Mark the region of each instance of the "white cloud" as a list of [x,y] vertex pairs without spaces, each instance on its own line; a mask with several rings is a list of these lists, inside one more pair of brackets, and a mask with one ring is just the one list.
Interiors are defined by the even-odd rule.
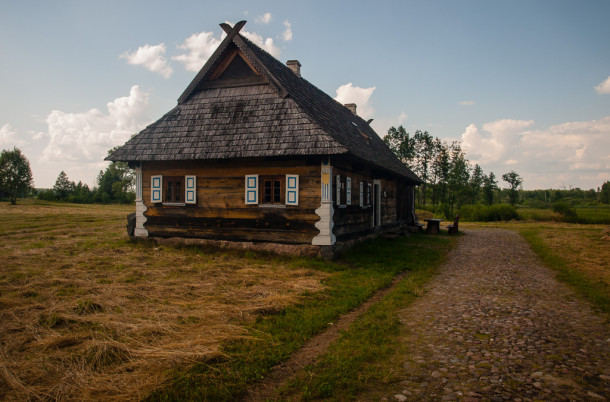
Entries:
[[475,104],[475,102],[473,101],[461,101],[460,100],[459,105],[466,106],[470,106]]
[[272,17],[271,13],[268,12],[264,14],[255,18],[255,22],[265,24],[267,24],[271,22]]
[[187,38],[182,45],[177,47],[187,52],[173,57],[171,58],[184,64],[187,71],[198,72],[220,44],[222,40],[226,35],[224,32],[218,38],[214,36],[214,32],[203,32],[194,34]]
[[478,163],[488,172],[493,170],[497,177],[512,168],[524,178],[525,188],[557,188],[562,185],[585,188],[593,188],[610,179],[610,135],[610,115],[599,120],[580,122],[568,122],[551,126],[547,128],[532,130],[533,121],[509,120],[500,120],[483,124],[481,132],[474,123],[467,127],[461,138],[463,147],[472,163]]
[[408,114],[403,111],[398,116],[390,117],[379,117],[375,118],[371,124],[372,127],[375,131],[381,138],[385,137],[389,128],[392,127],[404,126],[408,118]]
[[[218,37],[215,37],[213,32],[203,32],[194,34],[187,38],[182,45],[177,47],[187,52],[170,58],[183,63],[185,67],[188,71],[197,72],[202,68],[205,63],[211,56],[226,36],[224,32]],[[280,56],[281,50],[275,46],[272,38],[263,39],[261,35],[241,30],[241,34],[268,52],[276,58]],[[234,24],[227,22],[232,27]]]
[[355,86],[351,82],[339,87],[336,91],[336,96],[334,99],[343,104],[350,103],[355,103],[357,106],[357,114],[364,119],[372,117],[374,109],[369,102],[371,96],[376,88],[377,87],[363,88]]
[[121,145],[150,122],[147,116],[149,106],[148,99],[149,95],[136,85],[131,88],[129,96],[118,98],[111,102],[107,103],[107,111],[103,112],[95,108],[85,112],[77,113],[68,113],[57,110],[52,111],[47,117],[49,143],[43,151],[39,165],[52,167],[58,171],[51,174],[57,175],[61,170],[65,170],[71,180],[80,180],[90,183],[100,169],[103,169],[106,164],[103,160],[107,155],[108,150],[117,145]]
[[168,61],[165,56],[166,48],[165,43],[160,43],[162,44],[152,46],[148,45],[141,46],[133,53],[124,52],[120,57],[126,59],[129,64],[136,65],[141,65],[150,71],[158,73],[165,78],[169,78],[173,74],[173,69],[168,65]]
[[610,76],[608,76],[608,78],[597,86],[594,87],[597,93],[600,94],[610,94]]
[[246,31],[241,31],[241,34],[248,39],[269,53],[276,58],[280,58],[281,50],[275,46],[272,38],[263,39],[263,37],[259,34]]
[[293,36],[292,29],[291,31],[291,26],[290,22],[286,21],[284,21],[283,24],[286,28],[282,35],[283,35],[283,37],[284,41],[288,41],[292,40]]
[[6,149],[11,150],[15,147],[21,147],[27,144],[27,142],[18,136],[17,132],[11,125],[7,123],[0,127],[0,149]]

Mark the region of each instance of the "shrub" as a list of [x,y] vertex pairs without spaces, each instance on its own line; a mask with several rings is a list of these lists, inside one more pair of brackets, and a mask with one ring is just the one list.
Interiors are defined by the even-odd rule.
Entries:
[[451,207],[449,204],[439,204],[436,208],[435,210],[435,214],[448,220],[453,220],[455,216],[456,215],[452,212]]
[[559,201],[552,204],[552,211],[562,216],[562,220],[569,221],[575,221],[578,217],[575,209],[570,206],[571,205],[564,201]]
[[460,211],[460,218],[466,221],[478,221],[483,222],[500,221],[519,220],[519,217],[514,206],[507,204],[483,205],[478,204],[474,205],[467,205],[462,207]]
[[528,199],[523,203],[526,205],[531,208],[544,209],[550,208],[550,203],[537,199],[531,198],[533,199]]

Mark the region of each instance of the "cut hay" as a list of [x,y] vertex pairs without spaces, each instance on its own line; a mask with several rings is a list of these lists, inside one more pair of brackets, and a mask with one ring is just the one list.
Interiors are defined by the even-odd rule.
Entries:
[[199,362],[222,357],[221,342],[247,337],[244,325],[262,315],[274,314],[297,302],[303,295],[321,291],[324,275],[317,271],[270,260],[240,257],[238,252],[213,252],[205,254],[194,247],[153,246],[127,240],[124,231],[124,217],[132,208],[98,206],[92,207],[48,204],[39,206],[23,204],[10,208],[0,204],[0,256],[3,262],[0,280],[0,400],[60,399],[97,400],[140,399],[170,379],[173,372]]

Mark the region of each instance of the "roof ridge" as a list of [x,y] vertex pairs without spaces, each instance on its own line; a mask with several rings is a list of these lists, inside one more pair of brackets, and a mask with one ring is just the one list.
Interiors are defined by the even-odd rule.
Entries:
[[[217,60],[227,48],[229,44],[233,42],[234,37],[238,35],[239,31],[243,28],[247,21],[243,20],[235,24],[231,31],[227,33],[227,35],[218,47],[206,62],[202,68],[188,86],[178,99],[178,104],[184,103],[197,88],[198,87]],[[224,29],[223,24],[219,25]]]

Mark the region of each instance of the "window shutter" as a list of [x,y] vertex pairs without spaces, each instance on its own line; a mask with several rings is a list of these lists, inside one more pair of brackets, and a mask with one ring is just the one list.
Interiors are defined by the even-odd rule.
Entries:
[[185,203],[188,204],[196,204],[196,176],[194,175],[188,175],[186,176],[185,177]]
[[360,182],[360,207],[364,207],[364,182]]
[[352,178],[348,177],[346,179],[346,205],[351,205],[352,201],[351,196],[351,179]]
[[245,204],[258,204],[258,175],[245,175]]
[[151,177],[151,203],[161,203],[163,198],[163,182],[162,175],[155,175]]
[[338,175],[336,177],[336,205],[340,205],[341,203],[341,177],[342,176]]
[[286,174],[286,194],[285,201],[286,205],[298,205],[299,195],[299,175],[292,175]]

